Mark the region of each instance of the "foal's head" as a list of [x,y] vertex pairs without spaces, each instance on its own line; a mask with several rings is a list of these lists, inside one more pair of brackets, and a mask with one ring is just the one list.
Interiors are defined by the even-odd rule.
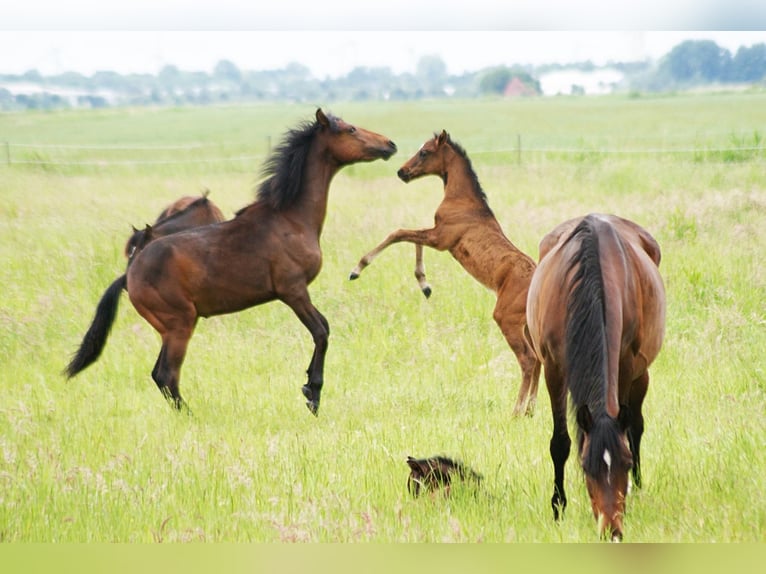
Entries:
[[445,157],[445,152],[451,148],[451,143],[449,136],[444,129],[441,133],[426,141],[414,156],[407,161],[397,172],[399,178],[406,182],[427,175],[438,175],[443,177],[446,172]]
[[319,131],[318,137],[322,138],[331,157],[341,166],[380,159],[388,160],[398,149],[393,141],[384,136],[357,126],[352,125],[337,117],[325,114],[321,109],[317,109],[316,118]]
[[633,463],[633,458],[629,448],[626,432],[629,422],[629,414],[626,407],[621,409],[616,420],[604,414],[594,420],[587,406],[582,406],[576,411],[579,439],[579,452],[594,516],[598,523],[600,536],[621,541],[623,533],[623,518],[625,511],[625,500],[628,492],[629,476]]
[[449,496],[453,479],[458,480],[470,480],[480,483],[482,476],[462,463],[443,456],[436,456],[431,458],[416,459],[412,457],[407,457],[407,463],[410,469],[407,485],[409,492],[416,498],[422,490],[433,492],[443,488],[445,496]]

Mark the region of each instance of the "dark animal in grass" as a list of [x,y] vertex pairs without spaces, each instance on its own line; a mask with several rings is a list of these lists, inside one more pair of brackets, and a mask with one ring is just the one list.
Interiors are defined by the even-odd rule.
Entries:
[[453,479],[461,481],[471,481],[478,485],[481,481],[483,476],[461,462],[442,456],[418,459],[408,456],[407,463],[411,470],[407,485],[410,493],[415,497],[419,496],[422,490],[433,492],[443,488],[445,496],[449,496]]

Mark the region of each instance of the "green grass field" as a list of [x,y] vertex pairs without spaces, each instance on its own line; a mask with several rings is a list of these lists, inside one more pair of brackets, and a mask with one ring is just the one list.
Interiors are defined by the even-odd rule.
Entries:
[[[353,283],[346,278],[358,259],[396,227],[430,227],[443,187],[436,177],[403,184],[394,173],[434,131],[444,128],[467,149],[497,218],[514,243],[536,259],[538,240],[559,221],[593,211],[617,213],[643,224],[661,243],[668,302],[666,337],[662,352],[652,368],[642,452],[644,488],[629,495],[625,529],[626,542],[763,542],[766,537],[766,453],[766,151],[766,93],[648,98],[572,98],[501,101],[335,104],[326,108],[347,120],[393,138],[400,150],[390,161],[351,166],[334,178],[323,239],[324,269],[309,290],[332,329],[319,418],[310,416],[300,391],[312,349],[311,337],[286,306],[275,303],[199,322],[184,365],[181,389],[195,416],[178,416],[164,401],[150,377],[160,339],[123,296],[115,327],[100,360],[68,383],[60,373],[84,335],[103,291],[124,269],[123,247],[132,226],[151,222],[171,200],[206,189],[227,216],[253,200],[261,162],[286,129],[313,117],[314,107],[294,104],[223,108],[141,109],[0,115],[0,142],[8,141],[0,181],[0,541],[49,542],[273,541],[392,542],[593,542],[598,536],[574,449],[567,466],[568,509],[564,521],[555,524],[549,504],[554,476],[547,446],[552,426],[547,392],[542,382],[535,417],[511,419],[521,371],[491,317],[495,299],[444,252],[425,251],[427,274],[435,292],[426,301],[413,278],[414,247],[393,245]],[[450,499],[408,497],[406,457],[434,454],[459,457],[485,476],[481,490],[456,489]]]

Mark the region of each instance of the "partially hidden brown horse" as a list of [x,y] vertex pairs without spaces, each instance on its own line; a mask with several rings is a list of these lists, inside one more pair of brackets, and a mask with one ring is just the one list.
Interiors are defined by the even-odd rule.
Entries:
[[592,508],[601,536],[619,540],[623,535],[623,518],[631,468],[635,486],[641,487],[640,447],[644,426],[642,407],[649,383],[648,368],[660,351],[664,333],[665,311],[665,293],[658,267],[661,257],[660,246],[647,231],[635,223],[613,215],[591,214],[562,223],[542,239],[540,246],[540,259],[529,290],[527,316],[530,338],[544,366],[545,379],[552,406],[553,426],[550,451],[555,471],[554,493],[551,501],[555,519],[559,519],[567,503],[564,487],[564,467],[572,444],[567,429],[567,398],[569,394],[577,423],[578,449]]
[[125,257],[130,261],[132,257],[154,238],[163,236],[197,226],[223,221],[225,217],[219,208],[209,198],[209,190],[205,190],[201,196],[184,196],[176,200],[162,210],[152,225],[146,224],[144,229],[133,228],[133,232],[125,247]]
[[[125,254],[128,259],[127,266],[129,268],[134,258],[152,240],[191,228],[223,221],[224,217],[219,208],[209,200],[206,193],[200,197],[184,196],[163,210],[153,226],[147,224],[144,230],[134,230],[125,247]],[[80,346],[65,370],[65,374],[70,378],[97,360],[104,348],[109,331],[116,316],[121,292],[127,288],[127,270],[109,286],[98,303],[97,310],[90,326]]]
[[534,261],[514,245],[504,233],[488,204],[487,199],[465,150],[450,138],[445,130],[425,142],[414,156],[399,169],[398,175],[405,183],[427,175],[437,175],[444,183],[444,197],[435,214],[435,224],[432,228],[412,230],[400,229],[393,232],[379,245],[363,256],[349,276],[353,280],[387,247],[398,242],[410,242],[416,245],[416,276],[427,297],[431,292],[426,282],[422,260],[422,246],[448,251],[475,279],[495,293],[497,298],[493,316],[519,363],[522,373],[522,380],[513,414],[532,414],[534,410],[540,373],[540,364],[525,335],[527,291],[535,268]]
[[[127,272],[127,290],[134,309],[161,334],[162,346],[151,376],[164,396],[179,410],[187,407],[179,391],[181,369],[189,341],[199,318],[236,312],[277,299],[288,305],[311,334],[315,347],[307,372],[309,381],[302,388],[309,410],[316,415],[319,407],[329,330],[328,322],[311,302],[307,287],[319,273],[322,260],[320,237],[326,214],[329,187],[332,179],[341,168],[356,163],[388,158],[396,152],[396,145],[386,137],[348,123],[318,109],[313,122],[306,122],[287,133],[265,164],[264,173],[267,177],[259,186],[256,201],[240,210],[233,219],[155,239],[135,257]],[[72,363],[67,371],[70,376],[77,374],[79,363]],[[101,332],[105,339],[108,328]]]

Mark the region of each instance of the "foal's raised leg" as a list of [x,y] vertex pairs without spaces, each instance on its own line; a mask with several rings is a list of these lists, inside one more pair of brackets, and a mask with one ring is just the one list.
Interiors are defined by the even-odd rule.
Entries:
[[349,279],[352,280],[357,279],[363,270],[385,249],[392,244],[400,242],[410,242],[415,244],[416,248],[416,260],[415,275],[422,292],[428,298],[431,293],[431,289],[425,279],[425,275],[422,252],[422,247],[425,246],[440,250],[445,249],[438,244],[438,236],[435,228],[415,230],[400,229],[391,233],[387,238],[376,247],[362,257],[357,265],[350,274]]
[[423,260],[423,244],[415,244],[416,259],[415,268],[415,276],[421,290],[426,298],[430,297],[432,290],[425,277],[425,268]]
[[308,381],[302,388],[302,392],[307,400],[306,405],[315,417],[318,413],[323,380],[323,373],[325,357],[328,345],[329,335],[329,325],[326,319],[314,306],[311,302],[308,291],[288,298],[281,298],[295,313],[311,334],[315,345],[311,361],[307,370]]

